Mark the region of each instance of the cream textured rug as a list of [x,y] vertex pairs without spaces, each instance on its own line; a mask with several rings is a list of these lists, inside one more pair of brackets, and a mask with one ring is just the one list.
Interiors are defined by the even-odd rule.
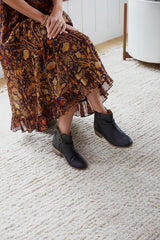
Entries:
[[77,149],[88,162],[89,166],[88,170],[77,170],[70,167],[65,159],[55,155],[53,151],[51,142],[54,131],[53,127],[44,132],[21,133],[20,131],[14,133],[10,131],[10,121],[11,115],[7,91],[1,91],[0,98],[0,186],[0,201],[1,205],[0,218],[0,240],[40,240],[44,239],[55,240],[160,240],[160,99],[159,95],[160,89],[160,65],[145,63],[131,59],[122,62],[122,48],[118,47],[100,55],[107,71],[114,80],[113,86],[109,91],[108,99],[104,105],[112,110],[117,123],[127,134],[131,136],[134,142],[132,147],[124,149],[112,146],[103,139],[98,138],[93,132],[93,115],[86,118],[80,118],[74,117],[72,128],[74,142]]

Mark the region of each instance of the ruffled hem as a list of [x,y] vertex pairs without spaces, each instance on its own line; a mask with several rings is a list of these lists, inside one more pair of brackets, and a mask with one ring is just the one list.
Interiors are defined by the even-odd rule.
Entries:
[[[58,111],[58,107],[57,105],[55,110],[55,105],[52,105],[49,112],[48,116],[44,116],[43,114],[31,116],[27,118],[23,117],[16,117],[12,116],[11,121],[11,131],[15,132],[19,130],[30,133],[34,130],[37,132],[41,132],[47,130],[57,122],[51,124],[52,119],[53,120],[57,120],[60,116],[67,114],[71,109],[75,108],[74,116],[81,117],[86,117],[91,115],[95,112],[94,111],[86,96],[84,96],[83,100],[78,101],[73,99],[73,101],[69,103],[68,103],[64,106],[65,111]],[[108,90],[112,87],[113,83],[113,80],[107,74],[107,78],[110,78],[110,80],[106,82],[106,80],[102,80],[105,82],[101,83],[102,84],[95,82],[93,83],[93,87],[92,89],[88,89],[87,94],[87,95],[93,91],[98,86],[100,91],[102,102],[106,101],[108,97]],[[59,110],[63,110],[60,107],[59,108]]]

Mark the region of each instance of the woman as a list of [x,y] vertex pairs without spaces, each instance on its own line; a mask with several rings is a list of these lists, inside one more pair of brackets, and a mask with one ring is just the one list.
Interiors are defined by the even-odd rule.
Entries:
[[71,126],[73,115],[78,116],[85,117],[94,113],[94,126],[95,132],[98,136],[103,137],[113,145],[121,147],[129,147],[132,143],[131,138],[124,133],[117,125],[113,117],[112,111],[103,107],[103,102],[107,99],[108,91],[112,85],[113,81],[107,73],[92,42],[89,37],[74,28],[72,21],[65,11],[62,10],[62,0],[15,0],[5,0],[0,2],[0,40],[1,62],[5,77],[7,80],[7,88],[12,112],[11,127],[12,132],[18,130],[31,132],[35,129],[37,131],[42,131],[49,128],[49,122],[53,119],[58,119],[58,124],[52,142],[55,151],[59,154],[63,155],[71,166],[79,169],[83,169],[87,168],[87,162],[75,149],[72,139]]

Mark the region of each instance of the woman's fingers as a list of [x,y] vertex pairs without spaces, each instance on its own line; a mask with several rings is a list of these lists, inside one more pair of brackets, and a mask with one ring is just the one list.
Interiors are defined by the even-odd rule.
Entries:
[[64,33],[66,28],[66,23],[64,23],[60,32],[60,35],[63,31]]
[[61,26],[60,28],[61,24],[58,22],[60,21],[56,21],[55,25],[53,26],[52,30],[49,34],[50,38],[52,38],[56,37],[59,32],[61,31]]
[[68,24],[66,24],[66,29],[76,31],[77,31],[79,30],[74,27]]
[[[64,33],[68,33],[68,32],[64,30],[67,30],[77,31],[79,30],[74,27],[70,25],[65,23],[65,21],[63,22],[61,22],[57,20],[56,22],[52,21],[52,19],[48,19],[47,24],[46,22],[46,26],[48,34],[47,36],[49,39],[54,38],[60,33],[60,34],[64,32]],[[61,26],[63,27],[60,27]]]
[[[64,31],[66,27],[66,24],[64,20],[64,22],[57,20],[55,23],[51,22],[51,24],[49,26],[47,30],[48,30],[48,35],[49,39],[56,37],[59,33]],[[63,26],[63,30],[62,28]]]
[[51,19],[49,18],[48,17],[46,24],[47,32],[48,30],[48,29],[51,23]]
[[51,23],[49,27],[48,28],[48,36],[50,40],[53,36],[54,36],[56,31],[57,31],[58,25],[58,21],[54,22],[55,21],[51,21]]

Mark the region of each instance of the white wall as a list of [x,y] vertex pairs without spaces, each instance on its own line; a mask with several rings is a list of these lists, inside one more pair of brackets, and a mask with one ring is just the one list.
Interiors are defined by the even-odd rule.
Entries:
[[[103,42],[114,38],[122,35],[123,31],[123,6],[125,1],[126,3],[126,0],[69,0],[71,1],[63,2],[63,8],[69,15],[74,25],[77,29],[90,37],[94,44],[102,43]],[[0,67],[0,78],[3,77],[1,66]]]
[[75,27],[80,31],[84,33],[90,37],[94,44],[97,44],[122,35],[123,29],[123,7],[125,0],[69,0],[71,1],[64,2],[63,5],[63,9],[68,13],[72,20]]

